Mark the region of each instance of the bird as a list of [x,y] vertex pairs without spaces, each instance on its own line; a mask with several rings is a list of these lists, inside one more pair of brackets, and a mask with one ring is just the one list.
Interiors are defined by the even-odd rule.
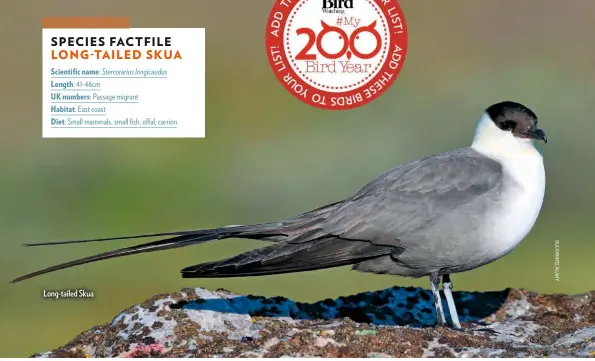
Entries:
[[[547,142],[546,133],[538,127],[538,116],[524,105],[511,101],[501,101],[486,108],[477,122],[471,145],[431,156],[393,168],[371,181],[349,197],[285,220],[248,225],[232,225],[218,228],[54,242],[30,243],[25,246],[43,246],[156,237],[166,237],[159,240],[106,252],[49,267],[14,279],[13,283],[58,270],[110,258],[183,247],[229,238],[254,239],[269,242],[266,246],[223,259],[190,266],[181,270],[182,278],[217,278],[271,275],[316,270],[349,265],[356,271],[418,278],[429,276],[438,325],[462,330],[452,293],[451,274],[472,270],[497,260],[511,252],[528,234],[535,224],[541,209],[545,192],[545,172],[542,154],[537,147],[537,141]],[[452,325],[446,322],[440,292],[441,282]]]

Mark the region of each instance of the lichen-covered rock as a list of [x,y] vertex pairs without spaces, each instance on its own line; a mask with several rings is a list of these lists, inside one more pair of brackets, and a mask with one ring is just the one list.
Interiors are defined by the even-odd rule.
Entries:
[[423,289],[394,287],[385,290],[326,300],[311,304],[295,302],[282,297],[269,298],[237,295],[224,290],[185,289],[177,293],[158,295],[119,314],[111,322],[85,331],[65,346],[34,357],[232,357],[243,356],[252,357],[311,356],[334,357],[436,357],[469,356],[490,357],[556,356],[595,357],[595,292],[576,296],[544,295],[517,289],[480,293],[458,292],[454,294],[461,320],[468,331],[459,331],[435,326],[436,318],[430,293]]

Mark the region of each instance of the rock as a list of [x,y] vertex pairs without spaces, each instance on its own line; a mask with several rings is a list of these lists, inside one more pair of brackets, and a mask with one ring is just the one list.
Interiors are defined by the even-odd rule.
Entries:
[[422,288],[394,288],[325,300],[310,304],[295,302],[282,297],[269,298],[237,295],[225,290],[185,289],[177,293],[158,295],[117,315],[112,321],[83,332],[66,345],[33,357],[260,357],[302,356],[307,357],[530,357],[595,357],[595,291],[578,296],[544,295],[518,289],[509,289],[497,292],[455,292],[454,296],[465,331],[456,331],[449,328],[435,327],[436,317],[430,293]]

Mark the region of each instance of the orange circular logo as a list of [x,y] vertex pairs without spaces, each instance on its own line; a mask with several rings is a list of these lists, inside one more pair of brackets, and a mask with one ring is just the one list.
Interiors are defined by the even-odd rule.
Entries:
[[397,0],[276,0],[269,17],[266,34],[266,45],[269,62],[277,78],[288,91],[303,102],[322,109],[337,110],[352,109],[366,104],[380,96],[394,82],[403,66],[407,50],[407,31],[405,19]]

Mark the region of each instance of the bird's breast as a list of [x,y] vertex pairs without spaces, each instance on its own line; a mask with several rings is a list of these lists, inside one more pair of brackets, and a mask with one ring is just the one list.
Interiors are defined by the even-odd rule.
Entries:
[[518,245],[527,235],[535,224],[542,205],[545,191],[545,174],[542,157],[538,153],[516,157],[501,162],[504,172],[501,193],[496,204],[491,213],[486,219],[485,231],[490,251],[494,257],[498,258],[508,253]]

